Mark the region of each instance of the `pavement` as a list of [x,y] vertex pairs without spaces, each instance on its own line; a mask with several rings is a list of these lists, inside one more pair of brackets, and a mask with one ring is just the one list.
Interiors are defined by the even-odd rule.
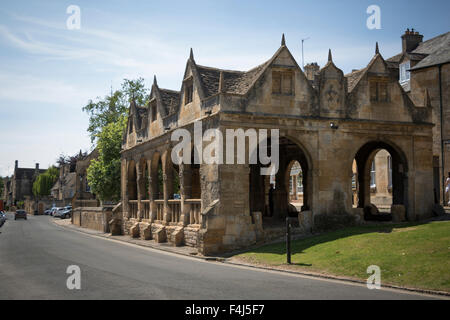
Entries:
[[[365,285],[325,279],[221,263],[217,261],[209,261],[163,251],[80,232],[54,224],[50,216],[28,216],[28,220],[14,220],[12,214],[8,214],[8,219],[0,231],[0,299],[140,299],[247,300],[350,299],[387,300],[440,299],[444,297],[419,294],[384,288],[377,290],[369,290]],[[71,275],[67,273],[68,266],[78,266],[81,271],[81,289],[69,290],[66,283]]]

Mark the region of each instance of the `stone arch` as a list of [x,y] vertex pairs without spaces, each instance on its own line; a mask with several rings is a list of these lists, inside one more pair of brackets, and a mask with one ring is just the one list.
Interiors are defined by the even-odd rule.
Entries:
[[[298,215],[297,211],[289,205],[289,182],[288,178],[292,165],[296,160],[301,165],[304,176],[304,203],[300,211],[312,210],[312,163],[310,154],[302,144],[298,143],[298,139],[293,138],[287,135],[281,135],[279,143],[279,169],[275,176],[275,183],[269,180],[269,186],[267,183],[267,177],[261,176],[259,171],[261,167],[261,163],[249,165],[250,169],[250,183],[249,187],[250,207],[250,212],[258,211],[263,213],[264,217],[272,217],[278,219],[282,219],[289,215]],[[259,147],[252,152],[257,152]],[[270,142],[266,143],[270,146]]]
[[130,200],[137,200],[137,178],[136,167],[136,163],[133,159],[128,162],[128,184],[127,182],[128,198]]
[[357,190],[358,196],[358,201],[357,206],[360,208],[370,205],[370,170],[375,156],[379,151],[384,149],[390,154],[392,161],[392,204],[397,205],[404,205],[406,209],[408,205],[408,160],[405,154],[400,147],[389,141],[383,140],[375,140],[364,143],[355,154],[354,160],[356,161],[358,186]]

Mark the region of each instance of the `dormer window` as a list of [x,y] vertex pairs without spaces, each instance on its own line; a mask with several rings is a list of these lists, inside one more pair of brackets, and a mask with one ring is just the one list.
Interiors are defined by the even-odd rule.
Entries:
[[406,82],[410,80],[410,72],[408,71],[410,68],[410,61],[408,61],[399,65],[399,75],[400,83],[402,83]]
[[373,102],[387,102],[389,101],[388,82],[386,81],[385,81],[374,80],[370,81],[370,101]]
[[293,93],[293,72],[289,71],[273,71],[272,74],[272,93],[275,94],[292,95]]
[[150,106],[151,112],[151,122],[152,122],[156,121],[157,117],[157,105],[156,101],[152,101],[154,102],[151,102]]
[[186,80],[184,86],[185,87],[184,94],[184,103],[185,105],[191,103],[193,100],[193,81],[191,77],[190,79]]

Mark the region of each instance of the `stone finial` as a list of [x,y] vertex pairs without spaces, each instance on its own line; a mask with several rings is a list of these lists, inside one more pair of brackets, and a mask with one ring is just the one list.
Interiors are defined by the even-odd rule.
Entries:
[[191,47],[190,51],[190,55],[189,59],[193,61],[194,61],[194,57],[193,50]]
[[376,43],[375,54],[379,54],[380,53],[379,50],[379,46],[377,41]]
[[221,93],[225,92],[225,88],[224,73],[223,71],[220,71],[219,82],[219,93]]
[[284,33],[282,35],[281,46],[286,46],[285,36]]
[[332,56],[331,49],[329,49],[328,58],[328,62],[332,62]]

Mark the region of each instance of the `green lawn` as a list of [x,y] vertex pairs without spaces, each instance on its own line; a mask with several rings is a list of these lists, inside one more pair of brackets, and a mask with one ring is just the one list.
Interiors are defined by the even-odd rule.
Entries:
[[[292,242],[292,268],[303,271],[310,271],[323,273],[357,278],[366,280],[369,276],[366,272],[368,265],[378,265],[381,269],[381,284],[385,283],[409,287],[450,291],[450,221],[441,221],[421,224],[413,223],[397,225],[368,226],[348,228],[309,238]],[[284,243],[264,246],[233,257],[251,263],[286,267],[286,252]]]

